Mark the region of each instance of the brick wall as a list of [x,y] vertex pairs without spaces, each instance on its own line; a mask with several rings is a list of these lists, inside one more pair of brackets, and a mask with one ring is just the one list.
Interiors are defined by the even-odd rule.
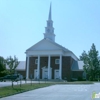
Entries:
[[67,81],[70,81],[71,79],[71,75],[72,77],[71,73],[72,75],[71,68],[73,62],[73,58],[69,57],[71,56],[67,57],[63,56],[62,59],[63,60],[62,67],[62,77],[63,79],[67,79]]
[[75,78],[82,77],[83,75],[83,71],[72,71],[72,77]]
[[48,63],[48,57],[40,57],[40,79],[42,79],[42,69],[45,65],[47,69]]
[[[74,60],[74,59],[69,56],[65,57],[64,55],[62,58],[62,79],[68,78],[67,79],[69,82],[73,76],[74,75],[75,77],[75,73],[77,77],[78,76],[82,74],[79,72],[72,72],[71,69],[72,64]],[[34,79],[34,70],[37,69],[37,64],[35,64],[35,59],[38,59],[38,57],[30,57],[29,60],[29,77],[32,75]],[[57,56],[54,56],[56,57],[51,56],[51,59],[50,66],[52,69],[52,79],[54,79],[54,73],[55,69],[59,69],[59,64],[55,64],[55,59],[59,59],[61,57]],[[42,69],[45,65],[47,68],[48,64],[48,57],[40,57],[40,79],[42,79]]]
[[59,59],[61,57],[57,56],[55,57],[51,57],[51,63],[50,63],[52,70],[52,79],[54,79],[54,73],[55,69],[59,69],[59,64],[55,64],[55,59]]
[[29,78],[31,78],[31,75],[34,79],[34,69],[37,69],[37,64],[35,64],[35,59],[39,58],[37,57],[30,57],[29,60]]

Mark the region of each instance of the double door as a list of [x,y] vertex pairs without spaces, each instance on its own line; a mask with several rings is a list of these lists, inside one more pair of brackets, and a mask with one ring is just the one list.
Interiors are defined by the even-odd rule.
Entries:
[[55,72],[55,79],[59,79],[60,78],[59,75],[59,70],[56,69]]

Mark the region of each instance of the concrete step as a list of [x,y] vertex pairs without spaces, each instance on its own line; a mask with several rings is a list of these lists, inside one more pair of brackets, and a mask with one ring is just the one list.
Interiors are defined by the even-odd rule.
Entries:
[[[33,82],[34,81],[45,81],[58,82],[63,82],[65,80],[55,79],[32,79]],[[30,80],[31,80],[31,79],[27,79]]]

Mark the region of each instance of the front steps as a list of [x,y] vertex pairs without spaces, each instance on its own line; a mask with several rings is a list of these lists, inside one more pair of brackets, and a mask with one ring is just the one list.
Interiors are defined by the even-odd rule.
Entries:
[[[56,82],[64,82],[64,80],[58,79],[32,79],[33,82],[34,81],[43,81]],[[31,79],[27,79],[27,81],[30,81]]]

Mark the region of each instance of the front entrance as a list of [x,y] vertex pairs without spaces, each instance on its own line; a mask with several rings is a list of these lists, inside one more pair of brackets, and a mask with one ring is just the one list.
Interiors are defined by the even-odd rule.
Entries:
[[37,79],[37,69],[35,69],[34,72],[34,79]]
[[44,69],[43,70],[43,77],[41,78],[45,79],[48,79],[48,69],[46,68]]
[[55,79],[59,79],[60,78],[59,75],[59,70],[56,69],[55,72]]
[[[42,79],[48,79],[48,68],[45,68],[45,66],[42,70]],[[52,72],[52,68],[50,68],[50,78],[51,80]]]

